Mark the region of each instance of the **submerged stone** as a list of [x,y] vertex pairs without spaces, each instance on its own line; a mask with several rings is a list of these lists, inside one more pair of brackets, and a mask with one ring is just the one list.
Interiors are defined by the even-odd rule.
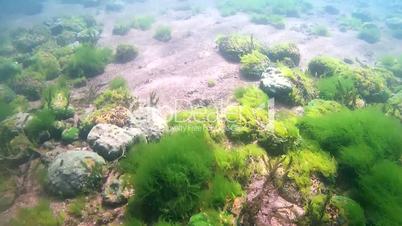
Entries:
[[73,197],[79,194],[91,191],[95,189],[99,188],[103,175],[103,165],[105,164],[105,160],[100,156],[94,152],[86,151],[68,151],[60,154],[53,160],[48,169],[48,189],[54,194],[63,197]]
[[130,127],[137,128],[141,130],[144,134],[146,137],[147,141],[152,141],[159,140],[167,129],[167,124],[166,120],[162,117],[158,109],[150,107],[143,107],[145,108],[140,108],[134,112],[132,117],[130,120]]
[[99,124],[92,128],[92,129],[88,135],[87,140],[91,148],[108,161],[112,161],[117,159],[123,155],[127,147],[138,142],[143,138],[144,134],[140,129],[134,128],[121,128],[117,126],[109,124]]
[[269,97],[280,97],[287,96],[292,90],[292,84],[290,80],[283,75],[282,75],[281,71],[275,68],[271,67],[270,67],[263,73],[262,78],[260,82],[260,87],[264,92],[268,94]]

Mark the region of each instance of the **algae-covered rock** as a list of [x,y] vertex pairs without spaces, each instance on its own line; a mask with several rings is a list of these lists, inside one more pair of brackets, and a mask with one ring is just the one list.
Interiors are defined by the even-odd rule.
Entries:
[[257,108],[253,108],[245,106],[232,106],[227,108],[226,111],[225,123],[226,127],[226,133],[230,139],[240,142],[246,143],[256,141],[260,135],[260,134],[265,132],[269,124],[268,117],[268,111],[263,109]]
[[335,101],[330,101],[318,99],[314,100],[312,100],[304,109],[304,115],[307,117],[319,117],[326,114],[334,112],[339,112],[346,109],[344,106],[339,103]]
[[27,113],[18,113],[13,116],[5,120],[0,123],[0,135],[1,139],[11,139],[16,136],[20,133],[23,133],[24,130],[27,125],[27,124],[31,118],[29,114]]
[[24,130],[30,118],[29,114],[25,113],[19,113],[5,120],[0,123],[0,144],[1,142],[0,151],[0,164],[1,164],[13,167],[13,166],[17,166],[25,162],[34,154],[36,150],[34,146],[28,138],[24,134]]
[[29,160],[30,156],[34,154],[35,150],[36,150],[34,145],[25,135],[21,134],[19,134],[19,135],[15,137],[9,142],[9,146],[7,149],[6,153],[2,153],[2,157],[3,159],[0,158],[0,160],[5,160],[8,164],[15,165],[19,165]]
[[94,102],[97,108],[100,109],[104,107],[111,106],[122,106],[127,108],[130,109],[138,105],[138,102],[136,98],[132,96],[130,92],[125,88],[120,88],[116,89],[109,89],[105,91],[96,98]]
[[286,155],[285,165],[289,165],[288,171],[284,179],[290,181],[296,185],[296,189],[300,191],[304,201],[305,201],[313,194],[318,194],[323,193],[327,190],[325,184],[319,182],[317,178],[321,178],[328,182],[334,182],[337,171],[337,162],[327,153],[322,151],[315,147],[303,146],[297,150],[293,150]]
[[260,48],[260,44],[254,40],[252,36],[232,35],[230,36],[226,36],[218,38],[217,42],[220,53],[228,60],[232,61],[239,62],[242,56],[251,53],[252,51]]
[[78,140],[79,136],[79,129],[77,128],[67,128],[69,129],[65,129],[62,133],[62,141],[67,144],[73,143],[74,141]]
[[134,46],[123,44],[117,46],[116,51],[115,57],[115,61],[119,63],[126,63],[135,59],[138,55],[138,51]]
[[298,128],[294,125],[296,124],[289,119],[285,121],[275,121],[270,129],[270,127],[260,134],[258,140],[260,145],[266,149],[269,154],[274,155],[282,155],[295,148],[299,142],[301,137],[300,136]]
[[296,44],[292,43],[285,43],[283,44],[279,44],[271,47],[267,49],[264,49],[264,53],[268,56],[271,61],[276,62],[281,62],[286,64],[287,66],[291,67],[295,67],[299,65],[301,56],[300,51]]
[[101,35],[101,31],[100,28],[95,27],[91,27],[83,30],[77,34],[77,41],[79,41],[81,43],[92,44],[92,45],[96,44],[98,40],[99,40]]
[[325,77],[334,75],[336,72],[341,71],[347,66],[340,60],[332,57],[326,56],[317,56],[310,61],[308,67],[308,71],[312,76],[319,77]]
[[99,124],[92,128],[92,129],[88,135],[87,140],[93,150],[106,159],[106,160],[111,161],[115,160],[123,155],[128,146],[132,145],[140,141],[144,136],[143,132],[139,129],[135,128],[128,128],[124,129],[114,125],[106,124]]
[[93,112],[89,115],[87,117],[84,122],[85,123],[92,125],[101,124],[110,124],[115,125],[121,127],[129,126],[130,120],[132,118],[132,114],[127,108],[120,106],[109,106],[102,108]]
[[388,84],[387,80],[393,76],[389,72],[377,69],[367,68],[358,68],[353,71],[353,78],[356,82],[356,87],[360,95],[366,102],[371,103],[383,103],[387,101],[391,94],[389,87],[388,89]]
[[63,197],[73,197],[81,193],[89,192],[99,188],[103,177],[103,168],[105,161],[103,158],[94,152],[84,151],[69,151],[58,155],[48,168],[48,189],[55,195]]
[[243,76],[248,79],[252,80],[256,80],[260,79],[264,71],[268,68],[270,64],[270,59],[269,61],[268,57],[256,50],[254,50],[254,51],[248,54],[243,55],[241,58],[241,67],[240,69]]

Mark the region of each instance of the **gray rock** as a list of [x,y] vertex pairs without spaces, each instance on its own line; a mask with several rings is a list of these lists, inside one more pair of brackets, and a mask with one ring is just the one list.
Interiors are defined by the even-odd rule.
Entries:
[[115,206],[119,206],[124,204],[127,203],[129,197],[130,197],[131,193],[127,187],[126,187],[124,182],[120,177],[119,179],[115,178],[107,182],[102,193],[102,200],[105,205],[113,207]]
[[153,141],[158,140],[160,139],[167,128],[167,124],[166,120],[162,117],[158,109],[151,107],[142,107],[144,108],[140,108],[134,112],[132,117],[130,120],[130,124],[129,126],[133,128],[139,128],[145,135],[148,141]]
[[105,160],[100,156],[94,152],[86,151],[69,151],[58,155],[54,160],[53,160],[48,169],[48,189],[54,194],[63,197],[73,197],[81,193],[90,191],[99,188],[103,177],[103,165],[105,164]]
[[144,136],[143,132],[139,129],[135,128],[121,128],[117,126],[109,124],[99,124],[92,128],[92,129],[88,135],[87,140],[91,148],[104,158],[109,161],[115,160],[123,155],[127,147],[140,141]]
[[292,85],[291,81],[282,74],[278,69],[271,67],[266,70],[268,71],[263,73],[262,78],[260,82],[260,87],[264,92],[268,94],[269,97],[274,97],[276,98],[286,96],[292,91]]

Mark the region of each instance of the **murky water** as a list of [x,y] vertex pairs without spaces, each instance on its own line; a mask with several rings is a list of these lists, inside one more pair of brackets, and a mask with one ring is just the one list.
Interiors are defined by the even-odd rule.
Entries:
[[0,0],[0,225],[321,225],[401,225],[402,190],[402,2],[398,0],[349,1],[345,0],[204,0]]

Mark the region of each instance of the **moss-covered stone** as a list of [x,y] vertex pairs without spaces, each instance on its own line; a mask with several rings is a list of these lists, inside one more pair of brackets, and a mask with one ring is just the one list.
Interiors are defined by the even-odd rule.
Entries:
[[68,128],[62,132],[62,141],[67,144],[73,143],[74,141],[78,140],[79,136],[79,129],[77,128]]
[[324,77],[331,76],[340,71],[344,70],[347,66],[340,60],[332,57],[326,56],[317,56],[311,60],[308,66],[308,71],[312,76],[319,77]]
[[35,147],[29,139],[23,134],[19,134],[14,137],[8,142],[3,144],[4,146],[0,150],[1,155],[0,160],[0,164],[6,165],[12,167],[17,166],[27,161],[30,157],[35,151]]
[[326,114],[334,112],[338,112],[346,109],[344,106],[335,101],[329,101],[318,99],[314,100],[312,100],[304,109],[304,115],[307,117],[319,117]]
[[115,61],[119,63],[126,63],[135,59],[138,55],[138,51],[134,46],[123,44],[121,44],[117,46],[115,56]]
[[226,119],[225,117],[226,132],[229,138],[239,142],[248,143],[257,140],[259,136],[265,132],[269,124],[268,117],[268,111],[263,109],[257,108],[253,108],[245,106],[233,106],[226,109]]
[[248,54],[243,55],[240,59],[241,64],[241,68],[240,69],[243,76],[248,79],[252,80],[256,80],[261,79],[261,76],[264,71],[269,67],[270,63],[270,62],[269,58],[260,52],[256,50],[254,50],[254,51]]
[[252,36],[234,35],[232,35],[228,36],[218,37],[217,43],[220,53],[228,60],[232,61],[239,62],[242,56],[250,53],[254,50],[259,49],[261,45],[256,41],[254,40]]
[[358,92],[365,101],[369,103],[383,103],[387,101],[391,94],[390,88],[389,90],[388,85],[387,79],[389,79],[391,75],[385,71],[369,68],[361,68],[353,70],[353,75],[356,82],[356,87]]
[[305,105],[312,100],[318,98],[318,92],[312,79],[305,73],[298,69],[291,69],[285,66],[279,66],[279,69],[284,76],[291,81],[293,85],[292,90],[286,100],[283,101],[295,105]]
[[[325,178],[328,182],[334,182],[337,171],[337,164],[335,160],[328,153],[318,150],[313,146],[306,146],[298,151],[288,152],[286,159],[286,163],[290,164],[289,168],[289,172],[287,174],[287,179],[293,181],[301,192],[303,196],[305,202],[313,194],[325,192],[325,188],[321,183],[318,188],[313,187],[312,177],[317,176]],[[311,190],[314,189],[315,191]]]
[[288,119],[286,120],[277,120],[273,123],[273,127],[268,129],[259,135],[258,142],[270,155],[280,155],[284,154],[293,149],[299,144],[301,138],[299,134],[299,131],[295,124],[295,119]]
[[296,44],[292,43],[284,43],[282,44],[278,44],[266,49],[264,49],[264,53],[268,56],[271,61],[276,62],[281,62],[285,64],[290,67],[294,67],[299,65],[301,56],[300,51]]
[[121,106],[125,107],[129,109],[134,105],[137,105],[137,101],[135,97],[133,97],[127,89],[123,88],[118,88],[120,89],[108,89],[106,90],[98,96],[94,102],[94,103],[98,109],[100,109],[104,107],[112,105],[115,106]]
[[92,125],[101,124],[110,124],[115,125],[121,127],[127,126],[129,122],[132,115],[130,111],[126,108],[122,106],[117,106],[109,105],[95,111],[88,115],[84,121],[84,124]]

